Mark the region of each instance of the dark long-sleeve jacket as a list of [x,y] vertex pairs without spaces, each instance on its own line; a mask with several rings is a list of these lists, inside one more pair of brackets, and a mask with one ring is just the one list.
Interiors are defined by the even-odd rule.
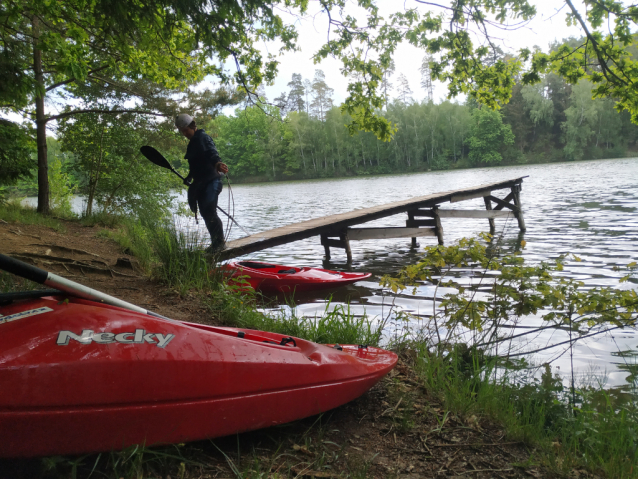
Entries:
[[217,163],[221,162],[221,158],[211,137],[205,133],[203,129],[198,129],[190,140],[185,156],[188,161],[190,170],[188,176],[193,182],[188,191],[188,203],[193,213],[197,214],[197,203],[204,188],[208,182],[221,176],[216,167]]
[[205,183],[220,176],[216,169],[216,165],[221,159],[214,142],[210,136],[202,129],[198,129],[188,144],[185,158],[188,160],[190,171],[188,176],[193,179],[193,183]]

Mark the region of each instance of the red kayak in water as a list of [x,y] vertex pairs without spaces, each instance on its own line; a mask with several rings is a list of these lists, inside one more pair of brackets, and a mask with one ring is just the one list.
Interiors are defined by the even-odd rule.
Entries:
[[294,267],[254,261],[242,261],[240,262],[230,262],[222,266],[222,270],[234,278],[241,278],[249,283],[253,289],[268,293],[303,291],[310,291],[338,287],[369,278],[372,273],[361,273],[341,272],[309,267]]
[[55,296],[13,301],[4,296],[0,306],[0,457],[15,457],[84,453],[121,449],[134,444],[152,445],[183,442],[223,436],[270,426],[321,413],[355,399],[374,385],[396,365],[397,355],[374,347],[320,345],[304,340],[266,332],[216,327],[171,320],[71,296]]

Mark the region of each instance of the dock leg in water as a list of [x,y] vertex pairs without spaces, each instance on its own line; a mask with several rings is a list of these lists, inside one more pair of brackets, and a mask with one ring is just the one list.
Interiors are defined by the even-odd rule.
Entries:
[[321,243],[324,247],[325,251],[325,257],[326,261],[331,259],[330,251],[330,247],[328,244],[328,237],[325,235],[321,235]]
[[526,226],[524,220],[520,198],[521,184],[515,184],[511,189],[515,206],[517,207],[514,213],[518,221],[519,228],[522,232],[526,231]]
[[[347,261],[350,262],[352,261],[352,254],[348,238],[347,233],[340,232],[338,235],[338,238],[334,238],[335,234],[321,234],[321,243],[325,249],[325,257],[327,261],[331,258],[330,253],[330,247],[341,248],[345,250],[347,257]],[[333,236],[333,238],[329,237]]]
[[[494,218],[489,218],[488,221],[489,222],[490,234],[494,235],[495,233],[495,222]],[[484,197],[484,199],[486,210],[492,210],[492,203],[489,197]]]
[[348,238],[347,233],[340,235],[340,238],[343,244],[344,250],[345,248],[347,258],[347,262],[350,263],[352,262],[352,254],[350,244]]
[[[411,240],[411,247],[413,248],[417,248],[418,246],[417,239],[416,237],[412,237]],[[409,220],[413,220],[415,219],[414,214],[414,212],[410,211],[407,212]]]
[[438,245],[444,245],[443,230],[438,211],[438,205],[432,206],[432,213],[435,224],[434,228],[438,241]]

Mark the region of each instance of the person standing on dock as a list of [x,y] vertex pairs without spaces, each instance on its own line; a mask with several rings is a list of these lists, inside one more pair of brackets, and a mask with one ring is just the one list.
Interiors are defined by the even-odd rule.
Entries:
[[192,211],[196,214],[198,206],[211,238],[211,244],[207,251],[213,253],[221,250],[224,246],[224,239],[223,224],[217,213],[218,197],[222,190],[222,178],[228,171],[228,166],[222,162],[213,140],[203,129],[198,129],[195,121],[190,115],[183,113],[176,116],[175,125],[179,132],[189,140],[185,157],[188,161],[190,170],[183,183],[188,187],[188,202]]

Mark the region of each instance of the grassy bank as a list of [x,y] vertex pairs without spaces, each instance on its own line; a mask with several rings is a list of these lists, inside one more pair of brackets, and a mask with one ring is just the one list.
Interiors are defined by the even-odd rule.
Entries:
[[416,369],[427,389],[438,395],[448,411],[466,417],[487,417],[503,425],[510,440],[520,440],[534,448],[529,460],[544,464],[551,470],[566,476],[581,469],[610,478],[623,478],[638,477],[636,443],[638,424],[638,412],[634,394],[619,401],[615,393],[595,385],[584,386],[575,390],[576,403],[572,401],[572,393],[564,388],[562,380],[552,372],[549,365],[544,365],[541,379],[515,370],[501,370],[498,376],[494,365],[486,364],[479,367],[480,355],[467,353],[462,347],[458,347],[448,356],[434,355],[422,345],[416,345],[419,352],[419,361]]
[[[400,375],[385,383],[390,410],[394,406],[392,425],[396,435],[436,437],[454,417],[464,427],[481,432],[486,421],[502,425],[507,441],[524,443],[530,452],[525,462],[512,467],[539,465],[558,475],[595,475],[614,478],[638,478],[638,413],[634,391],[621,397],[597,384],[565,386],[548,365],[540,367],[540,375],[527,363],[506,362],[491,356],[490,347],[474,347],[415,334],[412,340],[404,339],[390,346],[409,359],[410,383],[403,382]],[[116,478],[167,477],[194,478],[219,476],[219,459],[235,477],[303,477],[288,450],[307,456],[310,470],[322,473],[313,477],[369,477],[370,463],[366,456],[346,457],[346,443],[332,438],[328,433],[338,427],[327,415],[277,429],[219,441],[156,448],[134,447],[124,451],[79,457],[45,458],[36,465],[30,464],[38,472],[24,477],[110,477]],[[299,317],[292,313],[264,314],[259,310],[267,303],[255,293],[244,293],[240,285],[229,284],[211,266],[211,258],[192,246],[193,238],[157,221],[96,216],[79,220],[98,229],[97,235],[115,240],[123,250],[137,256],[148,275],[166,285],[177,295],[198,299],[218,321],[230,326],[271,331],[323,343],[379,345],[384,324],[366,316],[357,317],[345,306],[327,307],[325,314],[314,318]],[[411,271],[418,276],[429,267],[432,275],[444,277],[446,272],[440,264],[453,266],[452,256],[462,263],[464,251],[474,261],[486,254],[480,244],[468,242],[463,247],[437,248],[427,253],[419,270]],[[525,270],[522,264],[516,263],[516,274],[500,265],[501,274],[508,282],[522,281],[535,302],[530,278],[541,275],[540,270]],[[435,318],[450,327],[450,318],[462,320],[461,313],[480,311],[480,302],[465,303],[458,297],[448,304],[448,316]],[[0,207],[0,217],[6,221],[44,221],[32,213],[11,207],[10,213]],[[29,289],[37,286],[1,273],[0,286],[3,291]],[[437,425],[425,427],[416,420],[420,403],[429,404]],[[500,302],[493,314],[513,315],[507,302]],[[410,283],[408,277],[388,282],[390,286]],[[407,383],[413,385],[410,397],[400,392]],[[563,295],[570,292],[569,286],[563,285]],[[261,440],[270,445],[260,450]],[[507,290],[499,292],[505,298]]]

